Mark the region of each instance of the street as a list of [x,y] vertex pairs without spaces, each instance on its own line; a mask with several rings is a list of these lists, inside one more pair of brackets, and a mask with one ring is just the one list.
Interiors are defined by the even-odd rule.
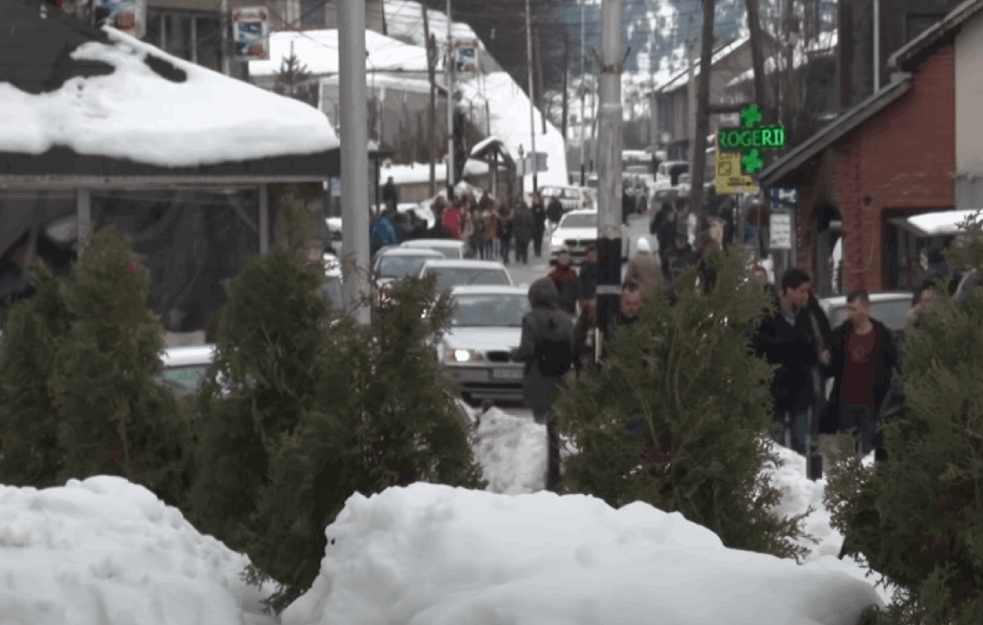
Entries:
[[[513,249],[508,267],[514,283],[518,285],[529,285],[536,280],[547,275],[550,270],[548,263],[549,246],[547,240],[544,244],[541,258],[536,258],[530,244],[529,264],[515,263]],[[636,247],[637,239],[642,236],[649,237],[653,250],[657,249],[657,242],[649,235],[647,217],[643,214],[637,214],[629,217],[629,230],[632,253]],[[520,405],[499,405],[500,409],[509,414],[531,419],[532,415],[530,410]]]

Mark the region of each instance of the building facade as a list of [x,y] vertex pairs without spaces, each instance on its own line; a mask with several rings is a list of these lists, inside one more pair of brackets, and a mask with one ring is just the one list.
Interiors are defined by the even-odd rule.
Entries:
[[955,138],[956,160],[955,187],[956,207],[962,209],[978,208],[983,207],[983,117],[980,113],[981,99],[983,92],[983,15],[977,14],[967,20],[955,38],[955,118],[956,129]]

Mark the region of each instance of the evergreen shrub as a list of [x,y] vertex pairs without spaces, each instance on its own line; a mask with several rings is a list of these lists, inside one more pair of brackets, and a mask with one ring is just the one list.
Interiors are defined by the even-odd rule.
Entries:
[[714,250],[708,258],[716,273],[713,288],[698,287],[698,268],[684,273],[677,282],[677,295],[672,304],[656,291],[648,295],[634,325],[615,330],[606,361],[578,378],[562,392],[558,402],[559,427],[578,451],[566,461],[564,480],[569,490],[598,496],[613,506],[639,500],[668,512],[677,512],[719,534],[725,546],[799,558],[806,550],[795,542],[801,537],[801,517],[779,519],[772,512],[781,495],[761,469],[781,462],[769,446],[771,367],[751,351],[749,332],[770,305],[761,288],[746,280],[746,258],[734,247],[725,253]]

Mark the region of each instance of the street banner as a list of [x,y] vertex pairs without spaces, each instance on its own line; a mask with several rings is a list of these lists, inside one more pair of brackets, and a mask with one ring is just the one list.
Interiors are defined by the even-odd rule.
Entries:
[[773,250],[791,250],[792,237],[791,220],[791,214],[786,214],[771,212],[769,223],[770,241],[769,247]]
[[146,28],[146,5],[145,0],[93,0],[93,14],[94,22],[97,27],[109,26],[137,38],[144,38]]
[[477,74],[478,72],[478,62],[477,58],[478,50],[478,40],[455,40],[455,72]]
[[716,191],[718,195],[728,195],[741,192],[753,194],[758,190],[750,176],[741,174],[741,154],[736,152],[722,152],[718,150],[716,154],[716,164],[715,177]]
[[240,7],[233,10],[232,15],[235,56],[241,60],[269,60],[269,15],[266,7],[261,6],[257,7]]

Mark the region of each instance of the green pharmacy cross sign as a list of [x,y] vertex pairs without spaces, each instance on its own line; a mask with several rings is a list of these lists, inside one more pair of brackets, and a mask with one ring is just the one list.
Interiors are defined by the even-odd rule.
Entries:
[[717,146],[719,151],[739,151],[743,153],[741,160],[743,168],[748,174],[757,174],[763,167],[764,163],[761,150],[772,149],[782,149],[786,147],[786,134],[784,126],[760,126],[763,116],[761,109],[754,102],[744,107],[741,113],[742,126],[738,128],[723,128],[718,131]]

